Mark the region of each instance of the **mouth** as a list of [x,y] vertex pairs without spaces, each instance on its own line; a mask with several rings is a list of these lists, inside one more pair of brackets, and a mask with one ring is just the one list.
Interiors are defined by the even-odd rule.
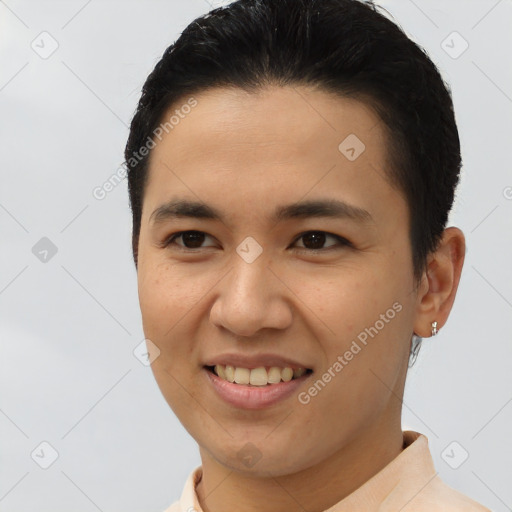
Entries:
[[254,368],[248,368],[217,364],[214,366],[205,366],[206,370],[227,382],[243,386],[254,387],[266,387],[288,382],[299,379],[304,376],[312,373],[312,369],[304,368],[280,367],[276,366],[266,367],[262,366]]
[[297,394],[300,388],[305,385],[305,381],[310,378],[313,371],[309,368],[282,366],[284,367],[274,366],[268,367],[260,366],[253,368],[239,367],[216,364],[212,366],[206,365],[202,368],[207,382],[217,397],[230,406],[238,409],[253,410],[260,410],[272,406],[276,406],[285,400],[290,399]]

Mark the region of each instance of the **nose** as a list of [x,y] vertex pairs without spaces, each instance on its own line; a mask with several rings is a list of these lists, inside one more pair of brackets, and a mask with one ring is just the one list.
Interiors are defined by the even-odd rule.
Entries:
[[284,329],[291,325],[292,318],[291,303],[291,293],[289,289],[282,281],[277,273],[269,265],[268,259],[261,256],[250,264],[237,256],[234,267],[218,285],[218,294],[210,312],[210,320],[214,325],[227,329],[237,336],[248,337],[256,335],[260,330],[269,328]]

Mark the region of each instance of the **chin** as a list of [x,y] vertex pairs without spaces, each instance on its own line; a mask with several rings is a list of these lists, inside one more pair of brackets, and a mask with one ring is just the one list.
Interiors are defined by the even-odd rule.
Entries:
[[207,453],[219,464],[230,470],[246,476],[263,478],[284,476],[302,471],[321,461],[322,457],[316,449],[307,450],[303,445],[299,453],[297,449],[297,442],[281,442],[277,440],[273,443],[265,442],[264,437],[258,440],[252,440],[247,435],[243,442],[237,442],[232,439],[232,446],[223,445],[206,449]]

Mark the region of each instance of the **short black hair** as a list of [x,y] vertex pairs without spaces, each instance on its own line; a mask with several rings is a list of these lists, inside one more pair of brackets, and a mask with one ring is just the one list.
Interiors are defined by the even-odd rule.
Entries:
[[149,153],[142,158],[139,153],[170,108],[180,99],[216,87],[235,87],[254,92],[268,85],[286,86],[305,85],[339,95],[361,100],[374,109],[383,122],[389,144],[385,174],[390,183],[404,194],[410,213],[409,235],[411,244],[414,275],[418,283],[426,268],[427,256],[437,248],[446,224],[453,202],[461,167],[460,145],[450,90],[424,49],[409,39],[402,29],[378,10],[374,4],[357,0],[238,0],[194,20],[165,52],[145,82],[137,109],[132,121],[125,151],[130,202],[133,217],[132,248],[136,267],[143,198],[148,172]]

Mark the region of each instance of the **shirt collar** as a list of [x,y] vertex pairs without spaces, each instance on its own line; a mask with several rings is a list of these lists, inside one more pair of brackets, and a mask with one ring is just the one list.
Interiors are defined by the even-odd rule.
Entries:
[[[429,482],[435,478],[437,474],[428,446],[428,440],[425,435],[412,431],[403,431],[404,450],[385,467],[352,493],[325,511],[326,512],[351,512],[355,510],[376,511],[383,509],[390,510],[398,510],[414,499]],[[200,466],[192,471],[185,484],[180,500],[180,507],[182,512],[202,512],[196,492],[196,487],[202,476],[202,467]]]

